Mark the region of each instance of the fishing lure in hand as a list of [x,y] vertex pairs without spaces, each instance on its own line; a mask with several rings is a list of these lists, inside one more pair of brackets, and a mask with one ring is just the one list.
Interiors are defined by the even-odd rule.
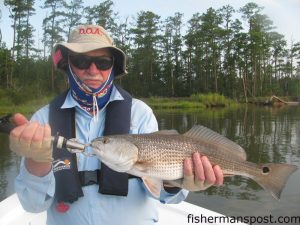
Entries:
[[[74,139],[67,139],[61,136],[57,135],[56,136],[52,136],[51,140],[54,147],[55,146],[61,149],[65,148],[72,153],[82,153],[87,154],[85,151],[89,144],[84,144],[80,143]],[[12,114],[8,114],[0,118],[0,132],[8,134],[17,126],[13,124],[12,119]]]
[[9,134],[11,130],[15,128],[15,124],[14,126],[11,120],[12,114],[8,114],[5,116],[0,118],[0,132],[4,133]]

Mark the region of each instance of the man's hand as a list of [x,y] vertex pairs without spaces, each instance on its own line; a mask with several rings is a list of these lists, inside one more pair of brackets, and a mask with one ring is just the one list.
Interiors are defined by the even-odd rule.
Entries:
[[53,160],[52,156],[51,133],[51,129],[48,124],[44,126],[36,122],[29,122],[26,117],[21,114],[15,114],[13,118],[13,122],[18,126],[12,130],[10,134],[10,149],[17,154],[26,158],[31,159],[36,162],[41,163],[51,162]]
[[204,190],[208,188],[213,185],[218,186],[223,184],[223,180],[224,178],[223,173],[221,169],[218,165],[212,166],[210,162],[206,156],[201,156],[198,152],[196,152],[192,154],[192,159],[185,159],[184,164],[184,174],[183,185],[182,187],[191,191],[197,191]]

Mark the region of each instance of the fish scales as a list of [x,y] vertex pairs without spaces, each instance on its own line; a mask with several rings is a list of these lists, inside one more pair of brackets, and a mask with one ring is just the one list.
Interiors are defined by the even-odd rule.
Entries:
[[183,147],[190,147],[186,144],[172,141],[172,139],[168,138],[159,138],[155,135],[151,136],[130,136],[129,139],[139,148],[138,155],[138,161],[142,163],[145,162],[152,169],[147,172],[156,177],[162,176],[166,179],[170,180],[175,179],[182,177],[183,173],[182,167],[182,163],[184,159],[190,156],[190,153],[186,151],[182,151],[183,144],[187,145]]
[[139,150],[138,160],[141,162],[147,162],[151,169],[149,173],[153,176],[162,178],[166,180],[171,180],[183,178],[183,163],[184,159],[191,158],[191,154],[194,152],[198,152],[203,155],[207,156],[214,165],[220,165],[226,175],[236,174],[243,175],[247,173],[252,176],[253,172],[260,173],[259,169],[254,172],[253,167],[254,164],[230,160],[231,159],[225,159],[223,155],[216,148],[216,146],[205,143],[180,135],[167,135],[163,136],[154,134],[152,135],[138,135],[125,136],[125,139],[127,139],[136,145]]

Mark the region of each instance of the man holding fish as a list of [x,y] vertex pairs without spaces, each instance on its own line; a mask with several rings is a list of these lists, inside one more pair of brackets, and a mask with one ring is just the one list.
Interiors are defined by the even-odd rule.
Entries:
[[180,187],[168,182],[158,185],[154,179],[140,179],[138,175],[134,175],[122,170],[118,172],[118,168],[126,168],[128,161],[117,165],[114,171],[108,161],[105,165],[101,159],[101,153],[97,154],[94,146],[87,148],[86,154],[74,153],[56,148],[51,141],[51,136],[58,134],[68,138],[73,138],[82,143],[90,143],[98,137],[123,134],[140,134],[156,132],[158,128],[156,119],[152,111],[145,103],[132,97],[125,91],[113,83],[114,79],[126,74],[126,57],[123,51],[114,46],[112,39],[102,27],[94,25],[83,25],[75,28],[70,34],[68,42],[59,43],[54,47],[53,59],[54,65],[66,73],[68,78],[70,89],[60,95],[49,104],[36,112],[29,121],[21,114],[14,115],[14,122],[17,126],[10,134],[10,146],[12,150],[23,157],[20,173],[15,182],[16,191],[25,210],[32,212],[39,212],[47,210],[47,225],[71,224],[75,225],[90,224],[153,224],[159,219],[157,213],[156,206],[159,202],[166,203],[177,203],[185,199],[189,190],[204,190],[213,185],[223,185],[223,173],[219,165],[212,165],[206,156],[201,156],[199,152],[192,153],[181,161],[183,166],[181,170],[183,174]]

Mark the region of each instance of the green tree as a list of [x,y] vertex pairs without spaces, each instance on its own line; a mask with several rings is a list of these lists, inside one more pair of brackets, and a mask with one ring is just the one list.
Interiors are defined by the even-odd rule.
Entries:
[[[273,68],[274,72],[273,72],[275,80],[276,80],[279,78],[278,71],[278,64],[279,60],[283,58],[286,54],[286,46],[287,44],[285,40],[283,35],[278,33],[279,32],[270,32],[270,35],[272,46],[271,45],[272,56],[274,63]],[[271,80],[270,81],[271,83]]]
[[269,19],[267,15],[260,14],[263,8],[254,3],[248,3],[243,7],[239,10],[243,13],[242,17],[248,22],[249,28],[248,34],[249,38],[249,44],[251,64],[251,69],[249,74],[252,79],[252,90],[251,94],[254,96],[263,94],[263,83],[265,79],[266,70],[267,66],[266,60],[270,53],[271,39],[269,38],[269,34],[273,28],[273,22]]
[[[50,11],[48,15],[44,18],[43,23],[44,35],[43,39],[44,43],[44,57],[46,60],[46,48],[48,47],[50,55],[53,51],[54,44],[59,42],[63,40],[63,36],[66,35],[66,31],[64,29],[62,25],[65,19],[64,7],[66,4],[64,0],[46,0],[44,3],[43,9],[49,9]],[[51,90],[54,91],[55,84],[55,80],[54,69],[52,65],[51,70]]]
[[24,50],[24,40],[26,40],[27,44],[26,49],[27,55],[28,57],[29,41],[32,36],[32,26],[30,26],[29,22],[29,18],[32,14],[33,9],[32,5],[35,1],[5,0],[4,3],[5,6],[8,6],[10,12],[10,16],[13,20],[13,24],[12,26],[14,34],[13,37],[13,44],[12,51],[13,49],[12,55],[14,58],[15,54],[15,50],[17,53],[17,59],[21,57],[21,52],[23,48]]
[[[9,9],[13,33],[13,45],[10,51],[1,40],[1,34],[6,28],[0,27],[0,87],[10,89],[14,102],[39,95],[43,92],[59,91],[65,87],[67,83],[63,76],[58,76],[54,73],[50,57],[54,44],[65,39],[72,28],[80,23],[91,23],[103,25],[111,34],[117,46],[124,50],[128,56],[128,67],[129,75],[118,82],[134,95],[141,96],[188,96],[194,93],[203,92],[217,92],[233,98],[245,98],[268,95],[300,95],[300,42],[293,41],[288,49],[285,37],[281,34],[274,31],[273,22],[263,12],[263,8],[254,3],[248,3],[237,11],[231,5],[226,5],[218,9],[208,8],[206,12],[194,14],[187,22],[187,30],[183,29],[183,14],[178,12],[162,21],[160,16],[148,11],[141,11],[134,17],[128,17],[121,21],[114,9],[114,4],[112,0],[106,0],[94,6],[89,6],[83,9],[83,0],[48,0],[44,1],[43,9],[46,15],[43,21],[43,30],[44,56],[41,60],[33,40],[34,29],[29,22],[35,11],[35,5],[33,0],[4,0],[5,6]],[[25,92],[27,96],[20,97]]]
[[235,97],[238,95],[237,77],[236,73],[234,53],[234,35],[241,30],[240,25],[241,24],[237,24],[237,21],[232,21],[233,17],[233,14],[235,11],[233,7],[227,4],[218,10],[223,21],[223,35],[221,44],[223,59],[222,64],[222,68],[220,72],[221,79],[220,92],[226,95],[226,96]]
[[[2,32],[0,28],[0,45],[2,42]],[[2,18],[2,12],[0,8],[0,23]]]
[[141,11],[137,17],[136,26],[132,28],[130,32],[133,36],[132,41],[133,39],[132,62],[131,60],[130,70],[131,78],[134,78],[135,86],[133,90],[132,88],[133,93],[139,94],[145,96],[157,95],[157,90],[162,86],[161,73],[159,63],[159,52],[158,47],[161,39],[161,35],[157,33],[160,29],[160,17],[152,12],[148,11]]
[[46,17],[43,19],[44,39],[44,43],[46,47],[48,47],[49,51],[47,52],[52,53],[53,49],[55,43],[62,41],[64,39],[63,37],[67,32],[62,28],[64,27],[60,25],[64,23],[65,18],[64,7],[66,4],[64,0],[46,0],[44,3],[43,9],[48,9],[50,10]]
[[113,35],[116,34],[117,27],[116,20],[117,13],[113,12],[113,7],[114,3],[110,0],[105,0],[107,1],[102,2],[98,5],[96,5],[92,7],[87,7],[85,8],[87,21],[88,24],[95,24],[103,26],[106,30],[110,31]]
[[191,20],[188,21],[190,26],[187,33],[185,37],[187,46],[187,52],[191,52],[185,55],[192,57],[188,60],[191,64],[191,68],[187,70],[190,76],[194,76],[195,82],[193,90],[195,92],[206,92],[213,91],[218,92],[219,90],[218,84],[221,65],[221,46],[224,32],[221,26],[223,20],[220,13],[212,8],[209,8],[206,12],[201,15],[199,14],[194,14]]
[[207,75],[204,71],[204,69],[206,62],[204,58],[205,53],[204,40],[205,35],[201,29],[201,17],[200,13],[195,13],[192,17],[188,22],[188,29],[186,34],[184,37],[184,41],[186,49],[183,53],[183,62],[185,66],[185,71],[187,83],[190,91],[189,95],[190,94],[200,92],[208,92],[208,82]]
[[35,44],[33,36],[33,33],[35,30],[31,24],[30,23],[30,17],[34,15],[35,13],[34,4],[34,0],[26,0],[26,4],[24,6],[25,15],[24,17],[24,21],[21,22],[25,25],[23,25],[22,31],[20,35],[24,46],[25,46],[24,52],[26,59],[28,59],[30,51],[38,52],[36,51],[38,51],[35,47],[34,48]]
[[165,22],[164,29],[164,34],[163,38],[162,45],[163,50],[161,52],[163,61],[161,63],[163,68],[161,81],[164,83],[165,94],[170,95],[168,96],[182,95],[184,91],[184,83],[182,82],[185,78],[183,77],[182,54],[183,43],[181,31],[182,29],[182,24],[183,14],[178,12],[172,17],[168,17]]
[[25,63],[23,67],[19,66],[21,61],[29,61],[29,54],[33,51],[37,51],[34,46],[33,33],[34,30],[32,26],[29,21],[31,16],[34,14],[35,9],[33,8],[34,2],[33,0],[20,1],[14,0],[7,0],[3,3],[10,9],[10,16],[13,20],[13,24],[12,26],[14,33],[13,39],[12,56],[16,61],[16,62],[12,64],[10,71],[9,79],[6,80],[11,84],[7,85],[17,89],[17,83],[24,87],[23,79],[24,80],[28,72],[29,65]]
[[83,1],[81,0],[71,0],[70,2],[66,2],[65,5],[66,10],[65,17],[65,25],[67,32],[67,37],[68,37],[72,28],[81,24],[82,23],[81,21],[83,13]]
[[11,87],[12,83],[11,76],[11,71],[10,71],[12,67],[13,61],[11,56],[11,52],[6,48],[5,44],[1,44],[0,47],[0,88],[7,88]]

